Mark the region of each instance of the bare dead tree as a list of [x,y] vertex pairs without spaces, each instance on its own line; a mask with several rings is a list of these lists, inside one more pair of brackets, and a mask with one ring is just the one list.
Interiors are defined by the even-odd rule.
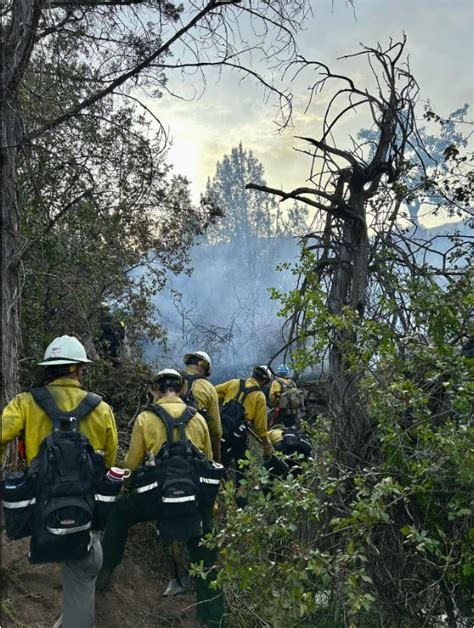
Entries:
[[[284,304],[291,313],[287,321],[287,342],[283,350],[296,345],[313,352],[315,364],[328,346],[331,382],[332,443],[327,453],[337,461],[331,467],[344,489],[330,494],[327,523],[334,518],[354,516],[358,510],[354,476],[366,483],[367,495],[387,470],[388,447],[377,438],[396,428],[402,458],[409,460],[399,477],[408,484],[414,480],[411,462],[422,450],[415,427],[429,425],[433,434],[447,425],[470,423],[469,407],[458,411],[446,392],[446,381],[461,375],[461,351],[469,352],[472,342],[469,305],[459,305],[452,321],[440,305],[441,331],[422,315],[437,309],[432,300],[444,293],[466,295],[472,285],[472,253],[469,249],[469,236],[452,234],[431,237],[418,232],[419,224],[409,224],[409,201],[414,197],[422,203],[427,196],[462,218],[470,215],[469,174],[464,155],[452,166],[442,164],[446,177],[433,176],[434,166],[417,179],[415,192],[408,184],[412,167],[424,168],[423,142],[418,134],[415,117],[418,88],[407,64],[403,62],[406,38],[387,47],[364,47],[362,52],[372,70],[374,89],[360,89],[350,77],[334,73],[326,66],[301,60],[302,67],[320,71],[322,78],[312,85],[312,96],[334,82],[337,87],[326,110],[321,138],[305,137],[302,152],[309,156],[312,166],[308,182],[291,191],[249,184],[273,195],[302,202],[317,210],[311,230],[302,240],[302,261],[296,296],[291,294]],[[421,560],[410,551],[400,530],[406,522],[422,530],[430,516],[416,496],[407,500],[394,499],[390,525],[376,525],[362,543],[378,608],[397,618],[394,622],[431,625],[436,615],[445,612],[448,626],[468,625],[459,620],[463,591],[447,574],[449,559]],[[370,142],[352,141],[351,149],[341,148],[340,124],[346,114],[363,113],[368,111],[371,123]],[[425,407],[418,415],[403,392],[405,383],[423,391]],[[338,554],[358,525],[337,530],[329,553]],[[442,489],[435,509],[437,521],[449,516],[441,514],[446,498]],[[397,476],[399,458],[391,459],[388,468]],[[390,388],[397,389],[397,377],[404,382],[394,397]],[[451,555],[452,539],[460,536],[456,529],[447,544]],[[452,355],[452,362],[438,359],[445,352]],[[449,147],[446,162],[458,149]],[[382,398],[386,401],[381,412],[376,405]],[[456,482],[449,477],[447,493]],[[428,502],[436,499],[430,486]],[[443,461],[439,462],[439,474],[444,474]],[[363,115],[360,126],[368,124]],[[318,522],[318,533],[325,527]],[[444,237],[443,247],[436,243]],[[407,448],[405,438],[412,439]]]
[[[272,188],[248,185],[288,200],[293,199],[316,209],[320,227],[306,235],[303,246],[317,253],[317,260],[312,270],[327,286],[327,305],[331,314],[340,315],[348,309],[361,319],[366,314],[370,253],[368,229],[374,219],[372,202],[385,184],[391,188],[384,205],[378,207],[375,219],[382,223],[384,231],[396,223],[403,198],[396,186],[404,173],[406,149],[420,150],[414,142],[417,133],[414,109],[418,93],[418,86],[407,65],[402,59],[406,42],[405,36],[400,42],[390,42],[388,47],[367,47],[352,57],[365,56],[372,71],[376,87],[372,92],[358,87],[350,77],[334,73],[325,65],[298,59],[298,72],[311,67],[322,76],[311,88],[311,97],[334,81],[339,86],[330,100],[324,117],[322,138],[298,137],[308,145],[302,150],[313,159],[308,185],[287,192]],[[329,358],[332,381],[332,398],[335,421],[333,433],[336,455],[341,463],[350,467],[359,466],[370,459],[373,440],[373,430],[358,391],[357,380],[349,371],[344,348],[356,341],[352,332],[342,329],[332,328]],[[361,146],[354,145],[353,150],[340,149],[334,142],[333,134],[345,115],[364,108],[369,112],[378,135],[367,158]],[[305,312],[304,308],[296,310],[290,321],[289,339],[304,338],[306,329]],[[303,295],[306,290],[306,278],[302,275],[298,289]]]

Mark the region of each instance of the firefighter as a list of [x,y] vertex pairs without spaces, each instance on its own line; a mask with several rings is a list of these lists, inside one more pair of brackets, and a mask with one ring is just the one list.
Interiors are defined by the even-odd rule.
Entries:
[[[60,619],[55,623],[55,628],[92,628],[94,624],[95,590],[96,578],[102,564],[102,550],[97,533],[92,532],[90,548],[86,556],[76,560],[68,560],[62,563],[63,613]],[[49,393],[60,410],[67,412],[77,408],[87,395],[86,391],[81,387],[81,379],[84,373],[84,367],[91,362],[87,357],[84,347],[75,337],[65,335],[54,340],[46,349],[43,360],[38,365],[45,367],[44,378],[45,390]],[[24,439],[26,458],[29,465],[39,452],[42,441],[51,433],[52,423],[45,411],[38,405],[31,392],[24,392],[17,395],[5,408],[2,415],[2,446],[22,434]],[[101,400],[92,411],[79,422],[79,430],[88,440],[93,449],[103,452],[105,465],[111,468],[115,463],[117,448],[117,432],[113,411],[107,403]]]
[[[129,492],[116,502],[108,519],[103,540],[104,562],[97,583],[97,590],[104,591],[110,587],[114,571],[122,559],[128,535],[129,528],[139,522],[150,520],[150,516],[146,513],[143,504],[135,492]],[[211,508],[201,513],[203,522],[199,524],[200,535],[192,536],[186,541],[191,561],[195,563],[203,563],[207,571],[206,578],[196,578],[197,611],[198,619],[204,625],[217,627],[222,625],[222,618],[224,610],[222,593],[209,585],[216,578],[212,567],[217,557],[217,549],[210,549],[200,544],[201,536],[213,530],[214,522]],[[146,460],[147,455],[156,456],[167,440],[167,432],[165,426],[151,410],[145,410],[138,415],[133,428],[129,449],[123,464],[133,472]],[[167,368],[160,371],[151,383],[150,392],[155,404],[163,408],[172,420],[180,421],[186,409],[186,405],[181,398],[186,388],[186,383],[182,375],[174,369]],[[185,436],[208,460],[212,460],[212,452],[209,431],[205,420],[197,411],[185,425]],[[195,521],[176,520],[176,526],[185,531],[189,524],[194,526]]]
[[203,351],[195,351],[184,356],[183,361],[186,366],[183,375],[188,385],[188,389],[185,400],[188,405],[195,406],[201,415],[206,419],[210,435],[213,454],[213,458],[216,462],[220,462],[220,446],[222,435],[222,430],[218,398],[216,390],[212,383],[207,378],[211,372],[211,360],[208,354]]
[[277,375],[271,385],[269,395],[269,400],[270,406],[273,410],[271,414],[270,425],[281,422],[285,423],[288,421],[294,422],[300,417],[304,409],[304,398],[303,391],[298,388],[292,378],[288,377],[289,371],[288,366],[282,362],[277,369]]
[[[251,376],[245,380],[233,379],[217,385],[216,389],[219,399],[223,404],[221,411],[221,417],[224,434],[222,452],[222,462],[225,467],[229,467],[233,460],[236,464],[236,490],[240,488],[244,475],[240,465],[245,456],[247,448],[247,423],[254,430],[262,446],[265,460],[271,458],[273,450],[268,434],[266,406],[266,399],[262,388],[271,382],[272,374],[268,366],[262,365],[254,368]],[[245,500],[238,495],[237,501],[238,505],[245,505]]]

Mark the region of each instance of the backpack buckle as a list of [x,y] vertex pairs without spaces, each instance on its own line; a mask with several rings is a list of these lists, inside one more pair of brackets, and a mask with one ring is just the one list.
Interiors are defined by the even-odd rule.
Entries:
[[68,421],[69,425],[69,429],[72,431],[77,431],[78,427],[79,421],[76,416],[69,416],[69,420]]

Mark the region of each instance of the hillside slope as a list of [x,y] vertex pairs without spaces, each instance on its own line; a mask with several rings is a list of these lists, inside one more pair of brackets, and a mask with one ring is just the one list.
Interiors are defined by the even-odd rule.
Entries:
[[[110,591],[96,594],[96,628],[168,627],[195,628],[199,626],[195,619],[195,595],[191,593],[168,598],[160,596],[172,575],[172,566],[166,550],[155,539],[152,525],[144,524],[135,527],[131,532],[124,560],[116,572],[114,582]],[[12,542],[2,534],[2,616],[0,621],[2,628],[18,627],[51,628],[61,613],[61,574],[59,565],[31,565],[27,559],[28,539]]]

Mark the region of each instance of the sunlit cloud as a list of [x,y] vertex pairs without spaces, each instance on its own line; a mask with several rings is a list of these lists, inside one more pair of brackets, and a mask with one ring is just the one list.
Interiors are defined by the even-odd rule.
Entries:
[[[315,93],[309,106],[310,88],[320,77],[312,66],[300,74],[294,84],[293,114],[292,124],[281,133],[275,123],[278,102],[271,98],[265,102],[265,92],[250,78],[241,81],[237,73],[210,74],[206,76],[206,89],[198,100],[186,102],[165,94],[161,100],[147,103],[168,129],[173,139],[169,157],[176,171],[190,178],[193,196],[197,200],[205,188],[206,180],[214,175],[217,162],[241,141],[247,150],[252,150],[265,167],[265,177],[270,186],[290,189],[303,184],[309,175],[310,159],[294,150],[303,145],[294,136],[320,136],[323,118],[330,94],[337,84],[322,93]],[[348,74],[361,87],[374,88],[374,81],[363,57],[337,60],[340,56],[360,51],[360,42],[373,46],[379,41],[386,46],[391,36],[397,41],[405,31],[408,38],[407,50],[412,71],[419,82],[422,103],[428,100],[441,115],[447,115],[465,103],[473,101],[473,62],[472,25],[474,6],[469,0],[441,0],[437,2],[402,0],[395,3],[389,0],[362,0],[355,5],[356,19],[351,8],[344,2],[334,3],[324,0],[313,0],[314,17],[300,37],[301,49],[306,58],[323,61],[338,72]],[[351,148],[350,136],[371,122],[369,114],[361,112],[348,114],[337,127],[336,140],[343,148]],[[190,94],[193,90],[181,83],[173,85],[170,78],[170,89]]]

